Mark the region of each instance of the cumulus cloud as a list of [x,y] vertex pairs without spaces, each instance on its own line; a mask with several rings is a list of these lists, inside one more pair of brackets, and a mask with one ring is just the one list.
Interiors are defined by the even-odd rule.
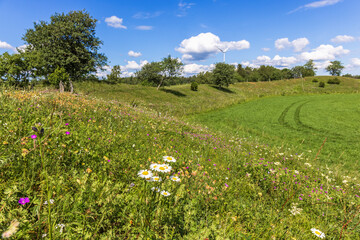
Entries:
[[270,51],[270,48],[262,48],[262,50],[266,52]]
[[9,49],[15,51],[16,51],[16,48],[11,45],[10,44],[6,42],[0,41],[0,49]]
[[208,65],[201,65],[193,63],[192,64],[188,64],[184,65],[184,67],[183,71],[185,75],[192,75],[197,74],[201,72],[205,72],[210,71],[214,68],[214,64]]
[[331,39],[332,42],[336,43],[351,42],[356,40],[356,38],[352,36],[346,35],[340,35],[336,36],[337,37]]
[[144,65],[148,63],[148,61],[146,60],[141,60],[140,63],[138,63],[135,61],[127,61],[127,65],[123,66],[122,65],[122,69],[127,70],[125,71],[130,70],[140,70]]
[[153,26],[139,25],[141,26],[138,26],[134,27],[138,30],[152,30],[153,28]]
[[287,13],[290,14],[300,10],[305,10],[317,8],[333,5],[338,3],[342,1],[343,0],[322,0],[318,1],[315,1],[305,5],[299,7],[294,10],[293,10]]
[[314,49],[310,52],[304,52],[300,54],[301,59],[306,60],[306,61],[311,59],[315,61],[318,60],[320,61],[325,60],[334,60],[338,57],[342,55],[348,54],[350,51],[346,49],[345,49],[341,46],[335,47],[331,45],[320,45],[320,46]]
[[204,60],[208,58],[212,55],[216,53],[220,52],[218,48],[232,50],[238,50],[247,49],[250,47],[250,43],[246,40],[236,41],[232,41],[228,42],[224,41],[222,42],[219,37],[209,32],[207,33],[200,33],[199,35],[191,37],[192,38],[185,39],[180,43],[180,47],[176,48],[175,50],[183,54],[181,59],[191,61]]
[[289,66],[298,62],[298,59],[294,57],[282,57],[278,55],[274,56],[272,59],[268,56],[262,55],[264,56],[261,56],[257,57],[255,61],[253,61],[254,64],[258,66],[263,65],[269,65],[280,68],[289,67]]
[[295,52],[299,52],[301,51],[310,43],[308,39],[306,38],[299,38],[294,40],[290,42],[288,38],[280,38],[282,39],[277,39],[275,42],[275,46],[278,50],[282,50],[288,48],[293,48]]
[[107,25],[115,28],[120,28],[127,29],[127,27],[123,25],[123,19],[121,18],[116,17],[118,16],[110,16],[112,17],[105,18],[105,23],[106,21]]
[[129,56],[134,57],[138,57],[142,55],[140,52],[135,52],[131,50],[128,52],[128,54]]
[[356,68],[360,68],[360,58],[352,58],[350,62],[350,64],[346,65],[346,69],[347,69],[351,70]]

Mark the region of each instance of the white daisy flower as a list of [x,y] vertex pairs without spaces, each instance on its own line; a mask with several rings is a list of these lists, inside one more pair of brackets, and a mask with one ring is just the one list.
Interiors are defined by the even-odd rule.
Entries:
[[[49,200],[51,205],[52,204],[54,203],[54,200],[52,199]],[[49,203],[46,201],[45,200],[44,205],[47,205]]]
[[157,169],[160,164],[152,163],[154,164],[150,164],[150,169],[153,170],[157,170]]
[[153,181],[152,177],[148,177],[144,179],[148,182],[152,182]]
[[313,234],[321,238],[325,238],[325,234],[321,232],[321,231],[314,228],[313,228],[310,230],[314,233]]
[[160,188],[156,187],[152,187],[151,190],[153,191],[160,192],[161,191]]
[[277,165],[280,165],[280,162],[276,162],[273,164]]
[[154,181],[161,182],[162,181],[161,177],[157,176],[153,176],[152,179]]
[[164,161],[169,162],[176,162],[176,159],[174,157],[170,156],[164,156],[163,159]]
[[310,167],[312,166],[312,165],[308,163],[303,163],[306,165]]
[[172,167],[167,164],[163,164],[158,166],[157,171],[162,172],[170,172],[172,168]]
[[140,170],[138,173],[139,177],[146,178],[151,178],[152,176],[152,172],[148,170]]
[[163,190],[162,192],[161,190],[161,195],[166,196],[166,197],[172,195],[168,192]]
[[180,178],[176,176],[172,176],[171,179],[171,180],[176,182],[180,182]]

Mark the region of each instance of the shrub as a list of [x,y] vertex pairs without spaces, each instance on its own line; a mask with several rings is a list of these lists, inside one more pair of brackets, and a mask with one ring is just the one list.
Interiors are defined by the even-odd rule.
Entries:
[[340,79],[336,78],[332,78],[334,79],[330,79],[326,82],[329,84],[340,84]]
[[194,91],[198,91],[198,83],[196,82],[192,82],[191,85],[191,90]]
[[315,83],[319,81],[317,80],[319,79],[315,78],[311,81]]
[[319,81],[319,87],[325,88],[323,87],[325,87],[325,83],[321,81],[320,83]]

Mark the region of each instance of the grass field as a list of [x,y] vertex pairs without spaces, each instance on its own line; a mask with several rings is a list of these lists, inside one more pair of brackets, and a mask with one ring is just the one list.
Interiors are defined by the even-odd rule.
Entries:
[[[140,86],[93,84],[78,86],[80,95],[59,94],[55,91],[20,91],[0,89],[0,232],[3,238],[22,239],[199,239],[316,239],[314,227],[325,234],[327,239],[360,239],[360,185],[356,175],[347,175],[344,169],[324,158],[328,142],[320,154],[320,162],[313,161],[315,152],[300,152],[296,144],[310,133],[315,133],[310,140],[302,142],[300,146],[315,144],[311,149],[318,149],[326,135],[330,144],[337,136],[356,141],[358,133],[351,130],[358,126],[350,118],[358,116],[358,94],[349,94],[358,91],[358,82],[350,80],[338,86],[327,86],[322,90],[309,80],[304,81],[304,91],[300,80],[292,80],[269,83],[249,83],[237,84],[226,91],[207,86],[200,86],[200,92],[191,92],[188,85],[171,87],[162,91]],[[237,108],[228,115],[239,113],[239,118],[245,117],[252,126],[243,126],[237,121],[229,121],[226,128],[214,123],[214,129],[225,130],[225,133],[184,121],[180,116],[203,112],[223,119],[226,115],[208,111],[220,108],[224,111]],[[237,133],[252,134],[253,138],[236,135],[232,130],[238,127]],[[326,92],[344,92],[348,94],[314,95]],[[292,148],[272,144],[285,142],[289,141]],[[358,166],[355,161],[346,161],[354,168]],[[345,143],[338,148],[348,149]],[[173,156],[171,162],[164,156]],[[245,103],[231,107],[239,101]],[[337,111],[327,112],[335,106]],[[263,127],[264,124],[278,128]],[[349,155],[339,157],[345,160]],[[329,161],[327,167],[322,161]]]
[[328,95],[294,96],[270,97],[248,102],[220,110],[197,115],[193,118],[196,122],[200,122],[213,129],[222,131],[237,137],[249,138],[250,141],[257,141],[270,144],[274,146],[282,146],[289,147],[293,150],[299,152],[306,152],[307,155],[315,157],[323,142],[327,138],[325,143],[318,158],[320,164],[327,165],[332,167],[339,166],[345,171],[351,171],[358,172],[360,169],[360,164],[357,159],[360,154],[360,113],[360,94],[330,94]]
[[315,78],[324,82],[333,77],[323,76],[317,76],[304,79],[296,79],[267,82],[236,83],[224,89],[219,89],[213,86],[205,84],[199,86],[199,91],[194,92],[190,90],[190,84],[167,87],[165,87],[158,91],[153,87],[149,87],[136,85],[118,84],[113,85],[98,83],[77,83],[76,88],[79,93],[96,97],[108,100],[116,100],[143,107],[147,107],[162,113],[164,115],[168,115],[180,117],[227,107],[236,104],[268,96],[298,95],[309,94],[344,93],[358,93],[360,89],[360,81],[356,79],[340,77],[341,81],[341,85],[334,85],[326,84],[325,88],[319,88],[317,83],[311,82]]

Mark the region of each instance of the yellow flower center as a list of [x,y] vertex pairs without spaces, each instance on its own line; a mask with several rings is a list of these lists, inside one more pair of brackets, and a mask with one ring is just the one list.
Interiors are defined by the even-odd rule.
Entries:
[[171,157],[167,157],[168,160],[172,160],[172,158]]
[[164,194],[165,195],[167,195],[166,191]]
[[321,233],[317,231],[315,231],[316,236],[317,235],[321,235]]
[[160,170],[165,170],[165,167],[159,167]]
[[146,171],[145,171],[141,174],[146,175],[150,174]]

